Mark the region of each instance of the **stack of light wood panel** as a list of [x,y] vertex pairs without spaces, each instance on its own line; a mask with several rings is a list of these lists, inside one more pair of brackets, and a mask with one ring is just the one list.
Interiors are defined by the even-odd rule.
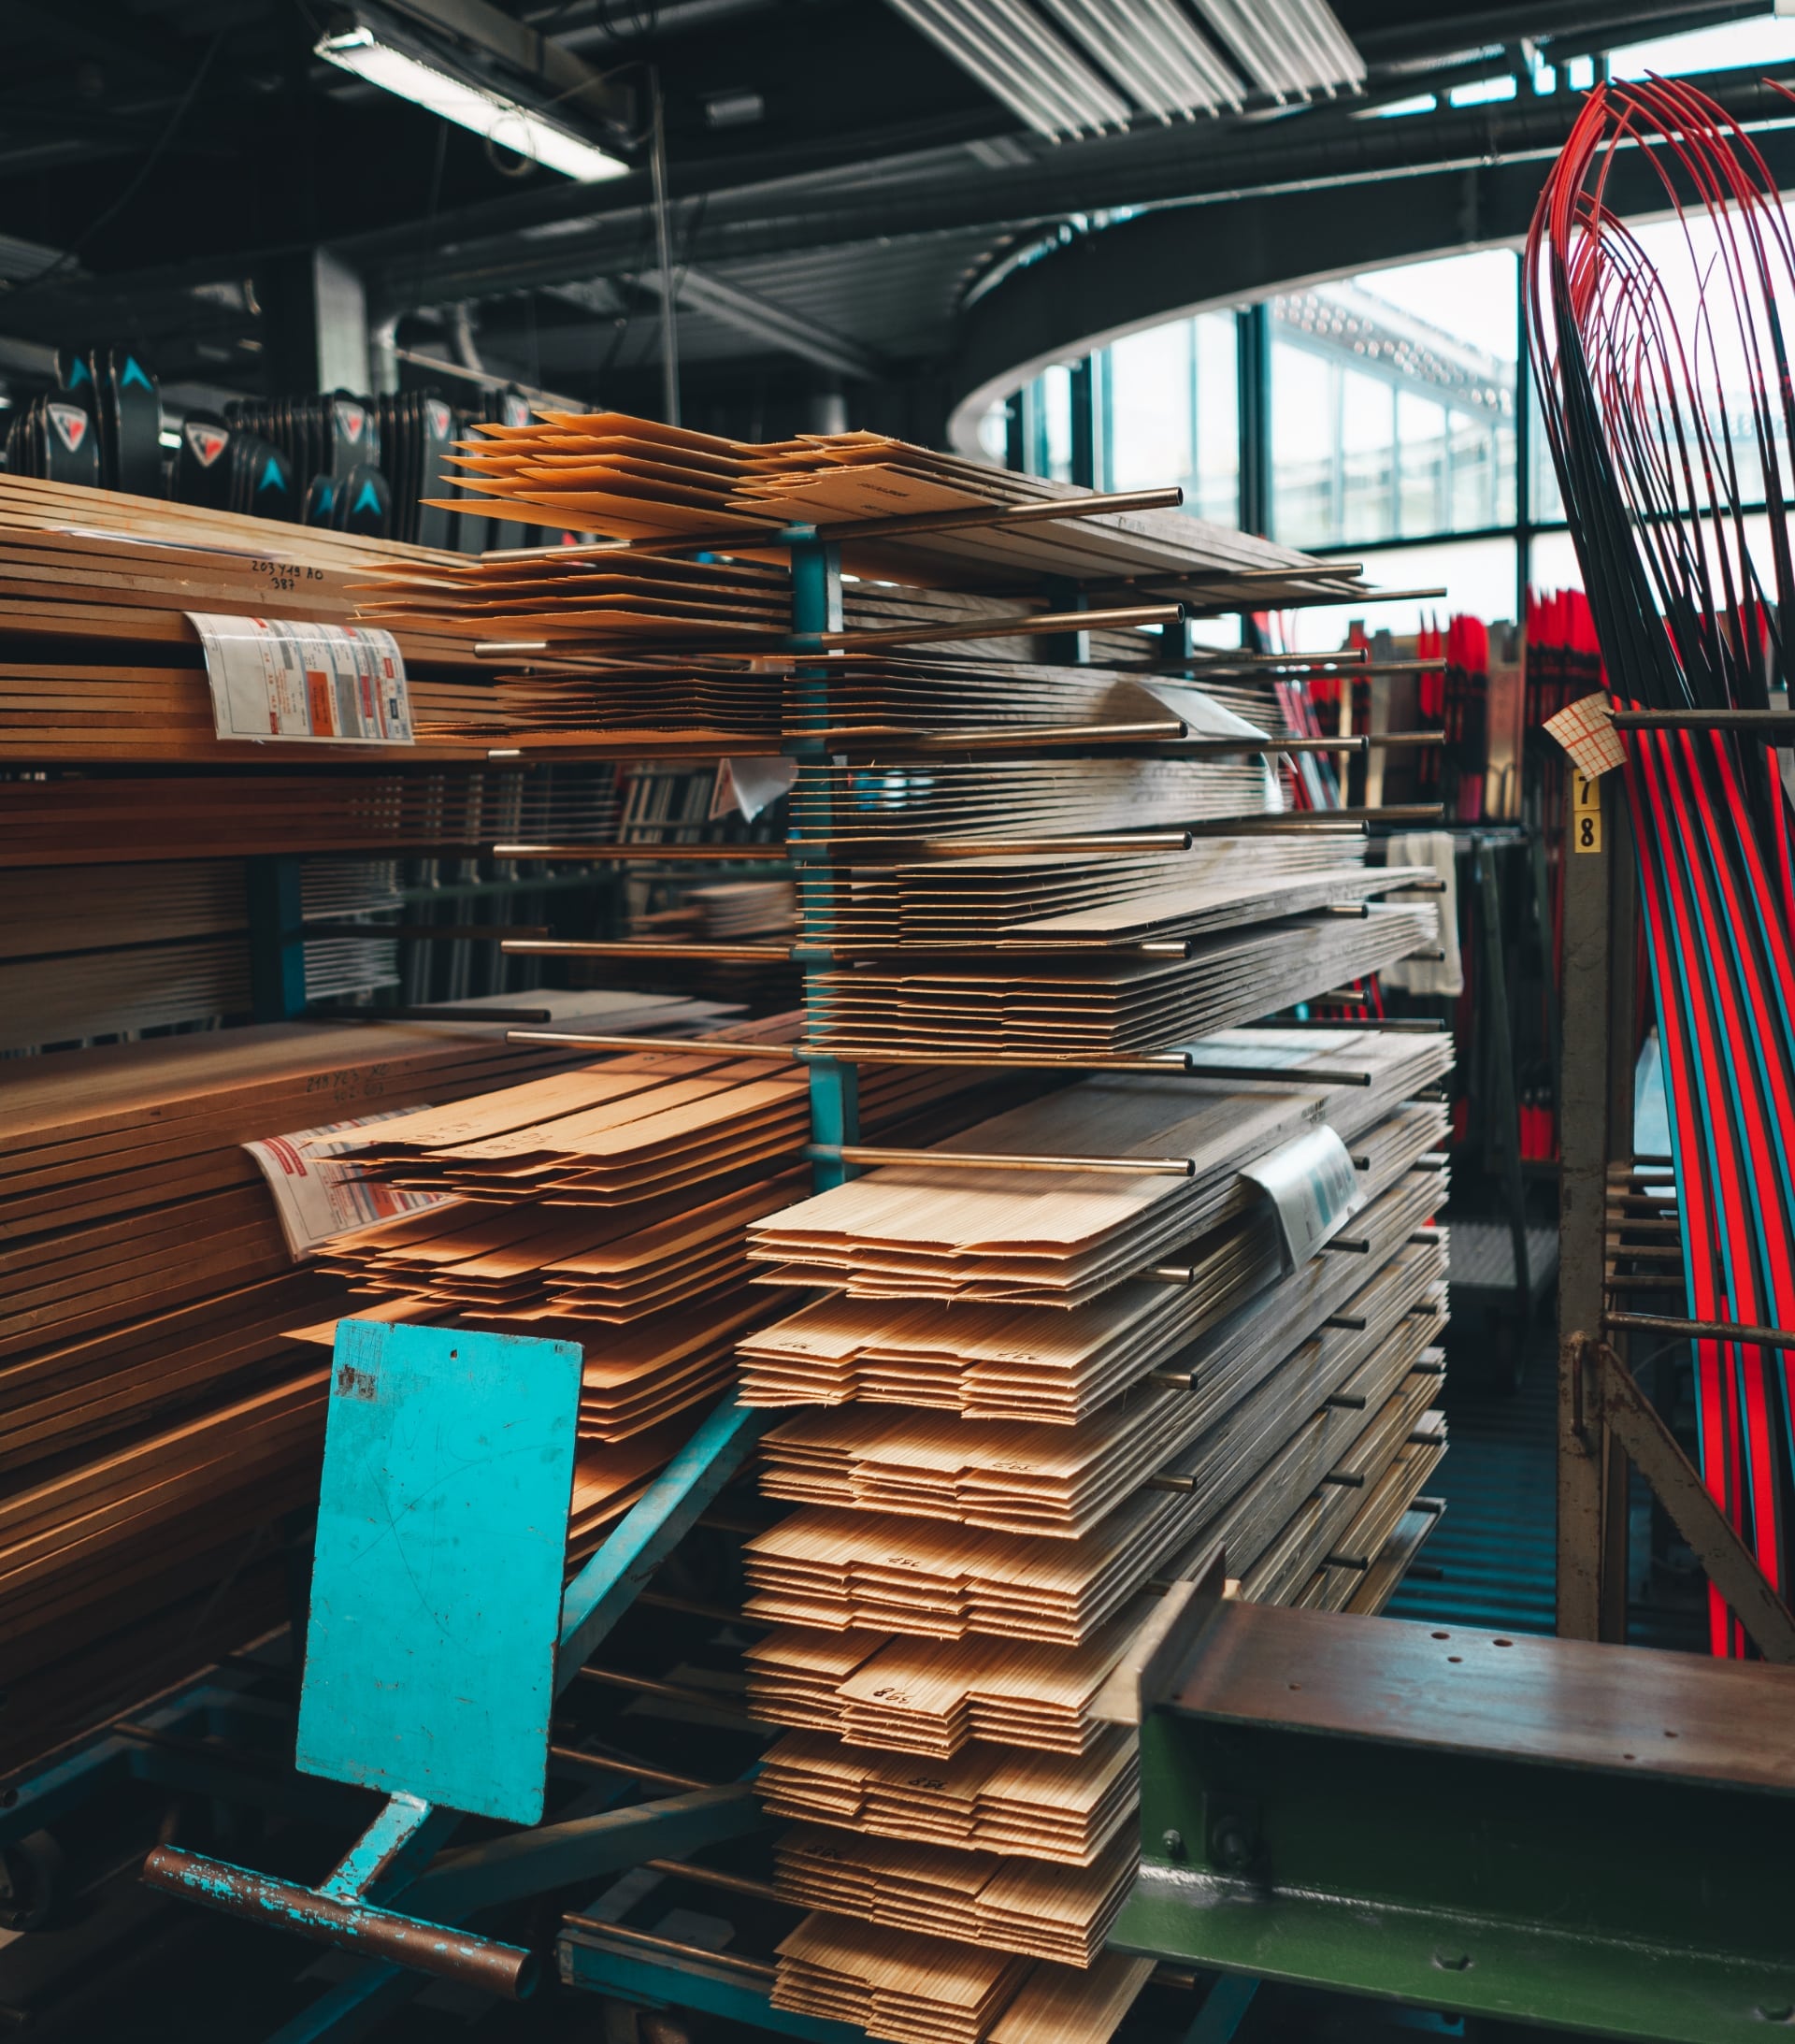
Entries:
[[[0,477],[0,534],[5,542],[0,589],[0,757],[50,764],[255,762],[257,746],[218,741],[199,641],[184,612],[261,614],[341,625],[352,622],[361,583],[376,568],[405,559],[455,561],[395,544],[164,502],[18,477]],[[416,721],[446,721],[487,698],[487,681],[465,642],[420,629],[400,634]],[[448,741],[401,750],[409,757],[466,757],[465,748]],[[337,756],[366,758],[369,749],[357,746]]]
[[[572,414],[545,409],[530,425],[481,425],[457,459],[467,491],[503,504],[506,517],[555,529],[573,525],[618,539],[652,541],[717,536],[719,552],[751,553],[792,522],[838,526],[870,519],[1033,503],[1077,490],[874,434],[810,435],[774,443],[735,441],[616,413]],[[1209,609],[1344,599],[1364,584],[1327,564],[1259,539],[1166,511],[1149,511],[868,540],[844,539],[842,563],[851,574],[926,587],[1036,590],[1045,575],[1109,583],[1148,580],[1179,584]]]
[[[342,1295],[334,1280],[294,1265],[270,1196],[245,1142],[417,1103],[467,1097],[567,1061],[571,1053],[426,1029],[366,1029],[294,1024],[158,1039],[0,1064],[0,1649],[11,1699],[0,1737],[12,1755],[67,1733],[145,1690],[168,1641],[142,1635],[153,1614],[220,1590],[273,1522],[312,1494],[323,1427],[322,1359],[292,1335]],[[243,1610],[221,1591],[217,1616],[242,1626]]]
[[608,843],[615,839],[618,807],[613,770],[601,764],[540,772],[498,769],[338,773],[295,771],[268,767],[224,775],[54,773],[0,781],[0,868],[245,856],[275,851],[304,854],[363,852],[417,856],[515,841]]
[[[747,1229],[798,1195],[797,1155],[809,1133],[807,1082],[800,1065],[732,1054],[725,1040],[706,1054],[638,1052],[553,1073],[445,1108],[420,1110],[371,1127],[347,1158],[368,1184],[446,1197],[446,1204],[331,1239],[319,1265],[353,1288],[345,1310],[358,1317],[578,1341],[585,1351],[572,1555],[584,1553],[678,1447],[695,1408],[712,1401],[732,1378],[736,1345],[782,1308],[783,1293],[751,1286]],[[869,1087],[865,1108],[873,1125],[954,1108],[974,1089],[969,1074],[890,1071]],[[738,1027],[741,1035],[774,1041],[796,1036],[797,1016]],[[335,1335],[335,1316],[299,1331],[326,1346]]]
[[[1343,1605],[1358,1592],[1440,1453],[1437,1340],[1446,1307],[1444,1235],[1426,1225],[1444,1196],[1444,1107],[1418,1100],[1450,1067],[1443,1034],[1263,1029],[1211,1038],[1209,1055],[1277,1075],[1245,1082],[1099,1076],[1011,1110],[936,1146],[968,1155],[1186,1160],[1184,1174],[1127,1175],[912,1164],[877,1169],[755,1225],[753,1253],[775,1272],[835,1288],[743,1344],[741,1396],[755,1404],[818,1407],[776,1425],[762,1442],[761,1493],[799,1507],[747,1546],[748,1613],[773,1628],[748,1654],[750,1711],[786,1729],[760,1777],[768,1810],[802,1825],[778,1849],[778,1885],[817,1913],[782,1949],[776,2005],[814,2013],[851,2008],[893,2039],[929,2035],[926,2015],[877,1998],[878,1965],[927,1983],[958,1977],[938,1940],[978,1948],[989,1997],[959,2012],[967,2036],[1002,2035],[999,2002],[1054,1976],[1000,1973],[1001,1956],[1094,1971],[1126,1963],[1102,1949],[1134,1871],[1132,1737],[1096,1718],[1097,1697],[1162,1590],[1219,1542],[1251,1595]],[[1244,1170],[1319,1122],[1347,1144],[1363,1200],[1342,1239],[1291,1270]],[[866,1962],[860,1994],[810,1957],[836,1943]]]
[[1311,912],[1356,903],[1406,884],[1407,869],[1366,866],[1361,836],[1309,830],[1298,834],[1200,839],[1187,850],[1140,856],[991,856],[816,873],[800,868],[798,885],[807,934],[858,949],[1070,951],[1201,936],[1279,914]]

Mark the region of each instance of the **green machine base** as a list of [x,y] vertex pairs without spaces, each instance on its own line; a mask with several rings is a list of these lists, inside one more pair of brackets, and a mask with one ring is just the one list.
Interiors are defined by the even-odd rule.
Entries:
[[1180,1963],[1362,1993],[1426,2008],[1662,2044],[1717,2044],[1795,2033],[1795,1669],[1639,1649],[1226,1603],[1211,1598],[1179,1628],[1188,1644],[1148,1688],[1142,1720],[1142,1869],[1111,1942]]

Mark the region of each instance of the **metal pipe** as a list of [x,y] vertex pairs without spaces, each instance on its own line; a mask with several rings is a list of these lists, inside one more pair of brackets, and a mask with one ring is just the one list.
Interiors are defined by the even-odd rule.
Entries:
[[475,1024],[552,1021],[553,1013],[547,1009],[469,1006],[409,1006],[381,1009],[342,1006],[309,1007],[305,1019],[350,1023],[395,1024],[412,1021]]
[[503,942],[500,950],[507,956],[584,957],[628,957],[694,961],[758,963],[765,962],[791,963],[793,953],[791,946],[691,943],[649,940],[587,941],[530,939]]
[[809,1907],[793,1903],[773,1885],[725,1872],[671,1860],[652,1859],[640,1863],[644,1868],[668,1877],[683,1879],[757,1901],[782,1904],[787,1907],[801,1908]]
[[799,1055],[793,1046],[774,1044],[721,1042],[708,1039],[661,1039],[548,1030],[508,1030],[506,1042],[517,1044],[538,1043],[618,1051],[671,1052],[697,1056],[740,1056],[790,1061]]
[[797,636],[788,642],[789,650],[799,652],[835,648],[856,650],[873,646],[895,646],[1088,631],[1092,629],[1127,628],[1181,622],[1185,614],[1184,605],[1174,603],[1084,612],[1034,613],[976,622],[853,631],[845,630]]
[[1004,1155],[904,1148],[883,1148],[859,1145],[810,1144],[803,1154],[811,1161],[840,1161],[869,1166],[920,1166],[976,1169],[999,1169],[1055,1173],[1092,1173],[1134,1175],[1191,1177],[1195,1174],[1194,1160],[1188,1159]]
[[1297,1018],[1282,1017],[1262,1025],[1279,1029],[1340,1030],[1383,1030],[1416,1033],[1441,1033],[1446,1025],[1436,1018],[1391,1017],[1342,1020],[1328,1018]]
[[706,1966],[721,1966],[772,1984],[778,1973],[773,1965],[696,1946],[611,1922],[569,1913],[562,1920],[566,1926],[593,1933],[654,1952],[685,1964],[697,1963]]
[[825,837],[788,839],[786,850],[797,860],[812,852],[844,854],[837,863],[880,865],[931,858],[974,858],[1029,856],[1127,856],[1189,851],[1192,845],[1192,831],[1188,828],[1174,832],[1144,832],[1136,836],[1092,836],[1020,840],[892,839],[861,841]]
[[1099,744],[1185,740],[1188,735],[1188,725],[1176,719],[1152,722],[1002,727],[954,732],[908,732],[897,727],[856,732],[852,729],[798,730],[787,736],[822,741],[840,742],[850,749],[861,742],[889,741],[909,750],[943,751],[1000,746],[1018,750],[1073,744]]
[[1319,1084],[1368,1087],[1372,1082],[1369,1072],[1320,1067],[1269,1068],[1228,1065],[1203,1065],[1192,1058],[1185,1067],[1187,1075],[1235,1081]]
[[577,1679],[590,1683],[622,1689],[665,1700],[705,1709],[720,1715],[739,1719],[744,1723],[752,1722],[746,1712],[727,1698],[714,1698],[702,1691],[625,1671],[595,1667],[589,1664],[578,1670]]
[[489,856],[496,860],[567,860],[593,863],[637,859],[729,861],[747,860],[783,862],[784,847],[776,844],[690,843],[656,844],[634,842],[622,843],[564,844],[499,843],[491,846]]
[[[1745,1325],[1623,1313],[1603,1313],[1603,1323],[1607,1327],[1687,1336],[1693,1339],[1713,1339],[1739,1345],[1795,1349],[1795,1332]],[[1664,1288],[1679,1284],[1681,1280],[1669,1280]],[[1628,1288],[1626,1280],[1621,1280],[1619,1288]]]
[[1795,730],[1795,710],[1673,708],[1670,709],[1611,712],[1611,723],[1618,729],[1639,728],[1700,729],[1760,731]]
[[267,1928],[285,1928],[352,1952],[444,1979],[514,2001],[525,1999],[537,1985],[539,1968],[536,1954],[458,1929],[409,1917],[367,1903],[324,1895],[295,1883],[167,1846],[159,1846],[150,1852],[141,1874],[145,1884]]
[[1184,1073],[1188,1070],[1185,1059],[1177,1054],[1132,1058],[1099,1058],[1050,1054],[1012,1056],[881,1050],[864,1051],[824,1045],[800,1047],[797,1054],[801,1058],[820,1058],[846,1064],[912,1064],[986,1070],[1071,1070],[1099,1072]]
[[548,926],[452,926],[424,924],[381,925],[330,922],[308,923],[285,936],[285,941],[299,943],[341,939],[400,942],[501,941],[547,940],[550,934]]
[[683,1792],[714,1790],[723,1784],[655,1768],[641,1761],[621,1759],[592,1753],[577,1748],[551,1745],[549,1751],[551,1761],[571,1771],[593,1771]]
[[659,336],[664,422],[676,428],[681,423],[678,361],[677,306],[679,281],[673,266],[664,107],[658,65],[649,66],[651,100],[651,175],[658,267],[664,282],[660,306]]
[[1325,828],[1341,823],[1378,823],[1438,821],[1443,813],[1441,803],[1420,803],[1302,811],[1288,811],[1251,817],[1199,822],[1186,827],[1194,835],[1210,836],[1267,834],[1293,828]]

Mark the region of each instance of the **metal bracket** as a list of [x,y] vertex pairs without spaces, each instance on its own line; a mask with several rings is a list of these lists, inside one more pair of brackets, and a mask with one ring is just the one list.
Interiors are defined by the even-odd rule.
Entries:
[[1604,1423],[1652,1489],[1714,1583],[1769,1662],[1795,1663],[1795,1619],[1726,1518],[1661,1418],[1612,1346],[1586,1334],[1573,1333],[1568,1344],[1579,1430],[1595,1449]]

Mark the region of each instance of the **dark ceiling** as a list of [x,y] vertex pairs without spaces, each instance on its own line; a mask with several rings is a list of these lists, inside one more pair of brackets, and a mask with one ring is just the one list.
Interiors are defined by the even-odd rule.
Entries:
[[[506,9],[621,81],[658,75],[665,97],[679,353],[688,413],[773,431],[808,395],[851,387],[855,416],[938,437],[953,402],[1016,365],[1121,323],[1279,280],[1279,195],[1303,194],[1307,270],[1326,245],[1329,206],[1352,227],[1350,257],[1419,252],[1403,178],[1535,165],[1558,147],[1575,108],[1568,92],[1534,96],[1528,65],[1765,10],[1739,1],[1539,0],[1460,7],[1426,0],[1336,0],[1335,12],[1367,68],[1359,94],[1280,107],[1250,94],[1242,109],[1062,141],[1036,133],[883,0],[508,0]],[[329,20],[328,0],[0,0],[0,376],[41,381],[49,346],[130,339],[177,389],[256,391],[304,379],[283,338],[320,246],[362,278],[370,322],[393,321],[407,354],[458,360],[577,397],[655,409],[659,386],[654,219],[647,167],[594,186],[495,157],[480,139],[346,77],[311,54]],[[1066,289],[1027,272],[1041,252],[1095,245],[1141,215],[1202,204],[1202,232],[1180,225],[1162,278],[1103,281],[1088,263],[1065,269]],[[1365,119],[1378,105],[1506,73],[1523,79],[1514,99],[1395,120]],[[1502,221],[1464,222],[1432,199],[1424,245],[1512,235],[1513,192]],[[1228,209],[1262,223],[1251,264],[1228,256]]]

